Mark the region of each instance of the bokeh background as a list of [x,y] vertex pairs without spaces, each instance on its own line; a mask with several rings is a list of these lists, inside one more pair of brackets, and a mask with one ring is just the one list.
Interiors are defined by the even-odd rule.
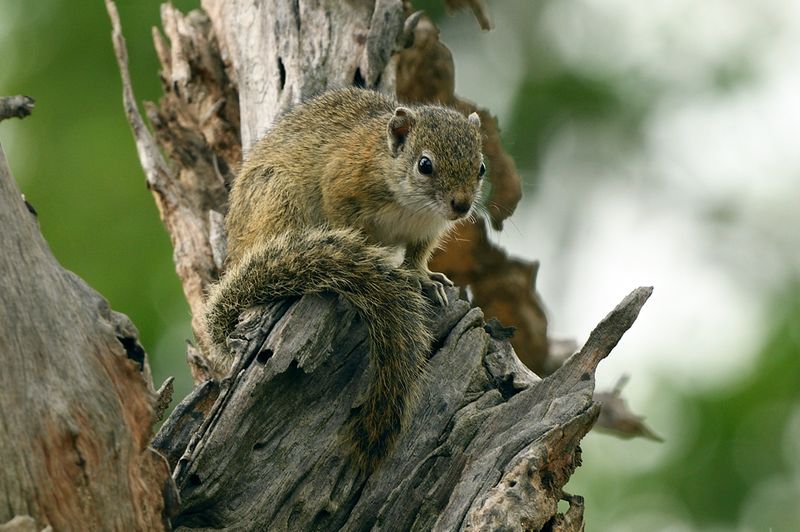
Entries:
[[[493,237],[517,256],[541,260],[540,287],[554,334],[582,342],[599,319],[636,285],[655,285],[655,292],[633,328],[599,370],[599,388],[610,388],[623,373],[632,376],[625,397],[666,442],[626,441],[593,432],[582,443],[584,462],[566,488],[587,498],[588,531],[763,531],[800,530],[800,61],[800,3],[786,0],[505,0],[491,4],[494,31],[481,33],[470,14],[446,15],[437,0],[418,2],[439,24],[456,60],[458,92],[498,114],[505,144],[525,177],[525,197],[504,232]],[[0,95],[28,94],[38,101],[32,117],[0,123],[0,141],[21,188],[38,211],[42,230],[59,260],[90,283],[138,326],[158,383],[174,374],[179,398],[191,389],[183,345],[191,336],[188,311],[172,264],[170,243],[144,181],[121,105],[119,76],[111,48],[109,22],[102,2],[0,0]],[[158,99],[160,91],[149,28],[159,23],[158,0],[118,1],[129,50],[133,80],[138,99]],[[173,0],[180,9],[196,8],[198,1]]]

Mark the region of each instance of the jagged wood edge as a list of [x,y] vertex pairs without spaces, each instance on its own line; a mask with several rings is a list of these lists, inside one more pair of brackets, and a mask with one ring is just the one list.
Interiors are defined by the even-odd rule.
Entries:
[[[633,322],[652,289],[636,289],[598,325],[583,348],[552,375],[541,381],[520,364],[508,342],[492,339],[483,329],[482,314],[461,300],[453,303],[434,319],[439,348],[432,356],[430,376],[410,426],[384,465],[367,479],[354,473],[341,449],[332,444],[348,420],[350,401],[359,396],[368,377],[363,327],[351,325],[352,310],[332,296],[303,298],[298,302],[250,310],[233,336],[231,346],[237,354],[237,368],[221,387],[226,400],[217,402],[186,449],[159,448],[167,457],[181,456],[174,473],[184,505],[175,522],[188,528],[218,523],[250,529],[267,526],[272,530],[315,528],[334,529],[418,530],[495,529],[504,526],[537,529],[550,522],[572,531],[582,520],[582,498],[563,493],[562,488],[580,462],[579,442],[599,415],[599,405],[592,400],[595,369]],[[184,424],[186,414],[175,413],[158,437],[165,445],[186,443],[165,428]],[[561,498],[570,502],[570,510],[560,515],[556,505]],[[280,413],[292,412],[293,426],[287,429]],[[305,379],[322,387],[309,394]],[[348,378],[342,378],[343,366],[353,369]],[[286,327],[297,328],[295,335],[285,335]],[[293,391],[283,379],[297,381]],[[286,459],[302,445],[301,455]],[[332,419],[337,420],[326,429],[319,429]]]
[[[187,359],[196,384],[214,376],[205,357],[208,344],[202,324],[205,294],[210,283],[218,277],[220,269],[219,253],[211,235],[220,232],[221,215],[225,208],[226,188],[242,155],[238,135],[238,102],[209,27],[210,23],[202,12],[197,11],[185,17],[170,4],[164,4],[160,13],[171,47],[155,28],[152,35],[161,66],[162,85],[165,95],[160,106],[145,102],[148,118],[153,127],[153,133],[147,128],[137,106],[128,69],[128,58],[118,13],[113,0],[106,0],[106,7],[112,23],[112,40],[122,80],[123,102],[126,116],[131,127],[148,187],[152,193],[173,245],[173,258],[192,316],[192,329],[201,349],[189,348]],[[165,153],[173,164],[167,163]]]
[[[374,79],[368,74],[376,70],[372,67],[368,67],[369,63],[366,59],[363,60],[366,61],[359,64],[364,65],[364,69],[361,73],[367,73],[367,77],[370,79]],[[199,441],[195,445],[194,455],[199,457],[202,453],[202,448],[199,453],[197,450],[199,447]],[[223,54],[225,54],[226,44],[224,38],[221,43]],[[381,57],[381,54],[368,54],[368,56],[374,59],[376,57]],[[279,104],[279,108],[281,105],[285,108],[289,103],[285,98],[282,104]],[[214,2],[210,0],[208,1],[204,1],[204,6],[210,5],[214,3]],[[384,76],[382,79],[382,83],[387,83],[388,76]],[[229,61],[233,62],[233,61],[229,53],[225,62]],[[192,476],[188,475],[186,478],[188,482],[192,480]],[[236,79],[235,72],[231,75],[232,79]],[[203,479],[198,475],[197,479]],[[212,16],[212,23],[215,22]],[[387,5],[385,1],[382,5]],[[218,5],[222,6],[222,3],[218,3]],[[190,458],[188,455],[186,459]],[[218,25],[214,26],[218,28]],[[297,94],[294,95],[297,97]]]

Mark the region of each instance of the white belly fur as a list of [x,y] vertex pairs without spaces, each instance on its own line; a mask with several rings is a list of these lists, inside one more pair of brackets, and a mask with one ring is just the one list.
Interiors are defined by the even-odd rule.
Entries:
[[388,246],[400,246],[405,247],[408,243],[436,239],[453,224],[437,213],[427,209],[417,212],[413,212],[396,204],[377,211],[374,217],[374,237],[382,244]]

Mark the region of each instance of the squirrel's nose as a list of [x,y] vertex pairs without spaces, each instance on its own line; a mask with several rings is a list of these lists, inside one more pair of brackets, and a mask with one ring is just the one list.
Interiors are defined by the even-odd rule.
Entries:
[[471,205],[471,201],[463,199],[457,199],[453,198],[455,199],[451,199],[451,206],[454,212],[459,215],[464,215],[470,211]]

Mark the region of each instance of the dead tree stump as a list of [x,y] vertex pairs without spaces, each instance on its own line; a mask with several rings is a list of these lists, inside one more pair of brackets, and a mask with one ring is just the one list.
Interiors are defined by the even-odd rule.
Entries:
[[[357,407],[372,372],[367,361],[365,328],[348,305],[333,296],[308,296],[248,310],[228,342],[237,357],[230,375],[214,375],[198,322],[193,321],[201,349],[190,348],[189,362],[199,387],[174,410],[153,443],[169,460],[181,499],[171,521],[178,529],[297,530],[485,530],[582,530],[583,499],[561,490],[580,461],[580,440],[595,422],[600,408],[593,400],[594,370],[633,322],[651,289],[636,289],[601,322],[582,349],[543,381],[520,363],[508,341],[508,332],[496,322],[485,323],[483,313],[450,290],[451,304],[430,317],[438,341],[429,359],[428,375],[411,422],[381,467],[366,477],[350,465],[338,442],[353,408]],[[203,10],[184,15],[168,4],[162,7],[163,28],[169,41],[154,29],[165,94],[159,104],[144,104],[154,133],[145,128],[128,79],[124,43],[114,4],[107,0],[114,28],[114,41],[123,79],[124,102],[147,178],[175,246],[176,265],[195,319],[202,313],[204,290],[223,271],[226,194],[244,152],[287,108],[326,89],[354,85],[394,93],[397,52],[409,43],[411,31],[401,0],[293,2],[278,0],[202,0]],[[557,502],[568,500],[569,511],[558,513]]]

